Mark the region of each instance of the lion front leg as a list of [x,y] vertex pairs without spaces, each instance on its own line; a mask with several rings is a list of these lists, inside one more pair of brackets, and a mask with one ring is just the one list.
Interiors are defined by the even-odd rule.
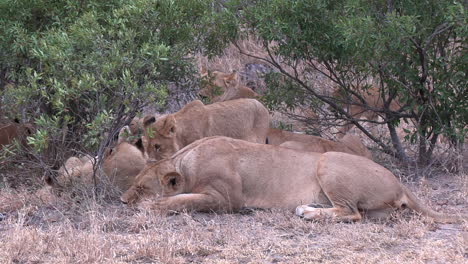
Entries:
[[153,203],[151,207],[152,209],[164,211],[181,211],[185,210],[194,211],[231,211],[236,208],[234,208],[228,203],[226,203],[224,199],[220,199],[214,195],[206,194],[189,193],[187,194],[180,194],[172,196],[160,198]]

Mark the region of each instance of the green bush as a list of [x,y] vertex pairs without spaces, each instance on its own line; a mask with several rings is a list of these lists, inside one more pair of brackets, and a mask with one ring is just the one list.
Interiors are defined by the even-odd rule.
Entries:
[[[435,0],[423,1],[385,1],[351,0],[328,1],[320,0],[267,0],[247,1],[229,1],[229,9],[225,9],[223,26],[227,29],[238,28],[243,30],[225,30],[226,34],[219,39],[235,40],[252,34],[261,38],[270,56],[265,59],[282,74],[283,80],[269,83],[274,93],[269,95],[269,101],[275,104],[295,104],[306,97],[317,98],[330,107],[341,120],[352,123],[362,130],[386,152],[397,155],[402,160],[409,161],[394,128],[402,121],[412,119],[417,128],[407,137],[419,143],[419,162],[428,165],[438,137],[443,134],[454,142],[462,142],[466,136],[468,119],[467,62],[466,46],[468,33],[466,6],[462,1]],[[350,103],[375,112],[381,116],[391,135],[392,143],[388,144],[375,137],[360,124],[360,120],[348,115],[344,106],[335,98],[319,92],[310,73],[321,73],[345,94],[357,98]],[[384,106],[378,109],[370,107],[361,97],[367,92],[370,78],[374,79]],[[390,105],[395,100],[399,101],[400,109],[391,109]],[[280,78],[269,78],[276,81]]]
[[0,86],[3,112],[10,118],[17,117],[33,121],[37,127],[37,134],[29,140],[33,147],[34,157],[47,167],[57,167],[63,162],[68,150],[93,151],[101,155],[121,126],[128,123],[136,113],[149,104],[165,105],[169,85],[193,78],[194,72],[192,54],[200,50],[204,42],[209,41],[210,15],[213,11],[212,1],[193,1],[147,0],[125,1],[118,0],[94,1],[20,1],[12,0],[0,2],[0,35],[6,36],[0,40]]

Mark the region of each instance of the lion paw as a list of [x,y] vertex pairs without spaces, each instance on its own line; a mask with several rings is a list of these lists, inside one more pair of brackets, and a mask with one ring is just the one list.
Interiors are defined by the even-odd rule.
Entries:
[[297,215],[306,219],[317,219],[321,218],[322,214],[322,209],[318,208],[311,207],[308,205],[301,205],[296,208],[296,215]]
[[301,205],[297,207],[295,211],[295,214],[301,217],[303,217],[305,211],[308,206],[306,205]]

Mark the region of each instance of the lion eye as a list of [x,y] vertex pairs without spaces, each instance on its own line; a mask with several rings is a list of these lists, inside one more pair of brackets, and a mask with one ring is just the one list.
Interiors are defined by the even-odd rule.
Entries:
[[158,144],[155,144],[154,146],[156,151],[159,151],[161,148],[162,147]]

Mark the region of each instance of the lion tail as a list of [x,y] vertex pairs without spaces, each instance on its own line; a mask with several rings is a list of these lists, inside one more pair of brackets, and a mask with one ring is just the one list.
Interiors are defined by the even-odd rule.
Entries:
[[425,205],[406,187],[402,186],[404,190],[404,194],[406,198],[406,203],[404,202],[408,207],[426,216],[433,218],[437,222],[445,223],[449,223],[460,222],[464,220],[468,220],[468,217],[465,215],[460,216],[458,215],[451,215],[437,212]]

